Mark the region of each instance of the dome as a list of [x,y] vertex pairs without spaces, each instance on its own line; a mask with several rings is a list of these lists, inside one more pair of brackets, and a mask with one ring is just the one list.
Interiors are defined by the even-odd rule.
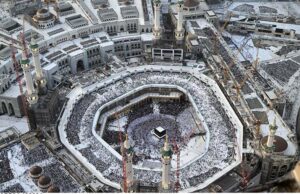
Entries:
[[38,180],[38,185],[41,187],[46,187],[50,185],[51,183],[51,178],[47,176],[41,176]]
[[29,176],[34,179],[38,179],[42,174],[43,173],[43,169],[39,166],[32,166],[29,171]]
[[39,9],[36,14],[36,19],[39,20],[44,20],[51,19],[49,17],[51,16],[50,12],[46,9],[42,8],[44,9]]
[[196,0],[185,0],[184,5],[186,7],[194,7],[198,6],[199,2]]
[[[286,141],[286,140],[279,136],[275,135],[274,141],[274,145],[275,147],[274,152],[282,152],[286,150],[288,146],[287,142]],[[268,136],[264,136],[266,137],[263,137],[261,141],[262,143],[262,145],[266,145],[268,138]]]
[[49,187],[47,191],[49,193],[59,193],[60,192],[60,188],[56,186],[53,186],[53,185]]
[[39,166],[34,166],[30,168],[30,174],[34,176],[39,175],[42,173],[43,169]]
[[48,12],[48,10],[43,8],[41,9],[40,9],[36,12],[39,14],[44,14]]

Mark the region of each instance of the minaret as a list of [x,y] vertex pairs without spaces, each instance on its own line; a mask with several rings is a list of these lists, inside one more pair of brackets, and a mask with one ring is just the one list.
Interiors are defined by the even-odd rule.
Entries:
[[32,36],[31,40],[30,47],[33,57],[33,61],[35,69],[36,74],[35,81],[38,88],[38,92],[41,94],[45,93],[46,91],[46,82],[47,84],[45,77],[44,77],[40,62],[39,47],[35,38]]
[[170,149],[168,142],[168,138],[166,134],[166,139],[164,145],[164,146],[161,151],[162,157],[162,189],[165,190],[169,190],[170,188],[170,179],[171,165],[172,153],[173,155],[171,148]]
[[133,173],[133,169],[132,160],[134,152],[133,153],[133,148],[130,143],[128,139],[128,135],[126,133],[126,141],[125,139],[124,144],[123,157],[125,157],[126,173],[126,182],[128,191],[130,191],[133,185],[134,180]]
[[154,37],[155,40],[159,40],[161,37],[161,30],[162,32],[160,21],[161,1],[159,0],[155,0],[153,1],[154,5],[154,15],[155,13],[153,33]]
[[24,49],[22,53],[21,66],[23,70],[26,83],[27,94],[26,92],[27,101],[28,101],[30,105],[36,104],[38,100],[38,96],[35,90],[33,83],[33,81],[31,73],[31,68],[29,63],[29,59],[27,57]]
[[183,41],[184,37],[185,29],[183,27],[183,9],[184,1],[182,0],[178,0],[177,7],[178,14],[177,27],[175,33],[175,35],[177,42],[181,43]]
[[270,172],[272,171],[273,163],[274,163],[273,156],[274,146],[275,134],[278,127],[277,127],[276,123],[276,119],[275,117],[273,124],[270,124],[269,127],[269,135],[268,135],[266,143],[263,144],[262,161],[262,162],[260,184],[265,184],[270,178]]
[[269,125],[269,133],[266,145],[267,149],[272,151],[273,150],[275,135],[277,128],[278,128],[276,124],[276,116],[273,123],[274,124]]

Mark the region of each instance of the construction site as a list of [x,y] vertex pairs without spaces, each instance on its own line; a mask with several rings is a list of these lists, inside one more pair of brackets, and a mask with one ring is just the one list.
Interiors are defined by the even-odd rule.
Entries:
[[53,192],[57,193],[110,192],[153,192],[157,193],[194,192],[300,192],[299,140],[300,136],[300,80],[300,3],[296,1],[278,1],[168,0],[34,0],[0,0],[0,100],[0,192]]

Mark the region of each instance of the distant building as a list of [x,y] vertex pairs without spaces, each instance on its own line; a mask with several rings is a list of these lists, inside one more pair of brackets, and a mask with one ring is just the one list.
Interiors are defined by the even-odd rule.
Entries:
[[262,138],[261,143],[262,148],[263,152],[262,166],[261,175],[261,183],[263,184],[270,181],[275,180],[278,178],[283,176],[294,168],[297,162],[298,161],[296,156],[294,155],[288,155],[288,144],[286,140],[278,135],[275,135],[277,130],[276,120],[274,120],[274,123],[269,125],[269,135]]
[[71,13],[75,13],[75,11],[72,5],[68,2],[60,2],[55,9],[59,16],[63,16],[73,14]]
[[0,30],[5,33],[9,34],[13,34],[13,33],[22,29],[22,26],[17,22],[10,18],[6,17],[2,17],[1,19],[0,17]]
[[54,26],[56,21],[56,16],[55,16],[46,9],[42,8],[44,9],[39,9],[33,17],[33,21],[36,25],[37,27],[41,29],[45,29],[50,28]]
[[9,12],[11,16],[16,16],[20,14],[23,14],[28,13],[34,10],[40,9],[42,6],[42,1],[40,0],[34,0],[36,1],[28,0],[11,0],[9,7]]
[[7,114],[12,116],[21,117],[23,116],[22,103],[21,94],[20,96],[19,88],[15,85],[12,86],[10,82],[9,81],[9,75],[5,74],[1,74],[3,75],[0,75],[0,114]]

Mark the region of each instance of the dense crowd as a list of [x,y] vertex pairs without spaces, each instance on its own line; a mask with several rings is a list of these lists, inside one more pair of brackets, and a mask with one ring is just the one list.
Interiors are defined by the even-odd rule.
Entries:
[[296,50],[300,50],[300,46],[298,45],[284,45],[286,46],[282,46],[282,48],[278,51],[275,53],[278,55],[286,55],[291,52]]
[[161,114],[167,114],[171,115],[176,116],[183,111],[188,107],[189,103],[185,101],[175,102],[171,101],[167,101],[165,102],[161,102],[159,103],[160,111]]
[[276,14],[278,11],[274,8],[269,7],[265,6],[259,6],[259,9],[260,13],[264,13],[265,14],[269,13],[272,14]]
[[0,155],[0,184],[8,181],[13,179],[14,177],[14,176],[11,170],[9,163],[8,154],[7,156],[7,151],[8,150],[5,149],[1,150]]
[[28,165],[32,165],[33,164],[44,160],[50,157],[50,156],[46,150],[45,146],[42,144],[30,150],[27,150],[23,144],[21,144],[22,154],[24,158],[24,164]]
[[[107,148],[103,145],[90,133],[86,133],[85,138],[80,139],[77,134],[81,131],[80,126],[84,126],[87,130],[91,130],[90,126],[94,119],[92,115],[87,112],[92,109],[92,114],[99,107],[115,98],[128,92],[137,87],[148,84],[171,84],[180,86],[187,90],[194,98],[195,103],[202,115],[210,131],[209,148],[206,154],[201,158],[182,170],[182,179],[195,179],[195,183],[200,181],[200,176],[202,180],[207,179],[208,175],[212,175],[221,170],[234,160],[232,148],[228,148],[227,143],[232,140],[232,136],[234,136],[234,130],[227,117],[219,104],[215,102],[219,102],[210,89],[205,86],[201,81],[187,73],[168,73],[148,72],[146,73],[139,73],[130,76],[130,79],[118,81],[94,92],[93,97],[88,99],[78,108],[74,108],[71,118],[68,123],[67,132],[70,143],[74,145],[81,143],[85,143],[89,142],[89,146],[85,149],[79,150],[89,161],[92,164],[106,177],[111,180],[117,182],[121,182],[121,162],[117,160]],[[160,177],[160,172],[141,170],[135,170],[136,176],[141,180],[159,181]],[[131,112],[131,120],[141,116],[142,112],[146,111],[148,113],[153,112],[153,107],[148,106],[139,113]],[[162,104],[163,110],[160,110],[161,113],[170,109],[170,105],[166,105]],[[71,134],[77,135],[77,141],[72,140]],[[176,114],[179,112],[175,111],[171,114]],[[175,109],[178,107],[172,107]]]
[[23,172],[18,170],[19,168],[24,169],[28,168],[29,169],[31,165],[37,162],[43,161],[44,159],[49,158],[49,156],[42,145],[39,146],[29,151],[25,147],[23,144],[15,144],[13,145],[1,150],[0,155],[0,191],[19,192],[24,192],[24,188],[18,182],[24,176],[29,176],[26,174],[22,174]]
[[119,136],[121,132],[123,140],[125,133],[122,131],[127,131],[130,137],[134,142],[134,148],[138,157],[135,158],[135,163],[148,159],[160,159],[160,149],[163,145],[164,139],[160,141],[154,141],[151,132],[154,129],[158,127],[162,127],[166,130],[169,137],[172,141],[181,142],[183,147],[183,140],[192,130],[196,128],[196,125],[190,113],[182,113],[189,106],[188,102],[183,100],[174,102],[172,101],[163,101],[159,102],[158,100],[147,99],[138,103],[137,105],[133,106],[126,116],[127,117],[126,124],[120,128],[122,128],[120,132],[110,128],[110,126],[115,126],[117,122],[116,118],[112,117],[106,122],[106,126],[102,138],[116,150],[120,153],[120,140]]
[[109,130],[105,130],[102,137],[107,143],[111,145],[115,144],[119,144],[120,140],[120,133],[122,137],[123,140],[125,136],[125,133],[123,132]]
[[93,124],[93,122],[92,121],[100,105],[101,103],[102,105],[103,100],[100,96],[99,98],[99,94],[92,94],[95,96],[96,100],[93,101],[85,112],[82,118],[79,135],[80,141],[84,140],[92,136],[92,132],[90,129],[92,128]]
[[243,5],[239,5],[232,10],[236,11],[241,12],[251,13],[255,13],[254,6],[249,4],[241,4]]
[[299,70],[299,65],[291,60],[283,60],[285,61],[280,61],[276,63],[272,63],[263,65],[262,68],[271,76],[281,83],[284,84],[288,83],[290,78]]
[[148,100],[150,101],[144,101],[143,104],[138,104],[132,107],[132,109],[128,114],[128,123],[129,123],[135,120],[136,119],[140,118],[149,114],[153,113],[153,107],[151,107],[152,103],[152,100]]
[[134,141],[134,149],[136,154],[141,155],[140,160],[142,161],[145,159],[160,160],[161,155],[160,154],[160,150],[164,142],[164,138],[160,139],[154,137],[151,131],[157,127],[161,127],[165,129],[169,137],[170,143],[174,140],[176,140],[181,137],[181,133],[178,129],[177,123],[174,118],[168,115],[151,114],[146,116],[142,117],[131,122],[128,128],[128,133],[131,140]]
[[76,182],[62,166],[59,162],[54,162],[44,167],[43,168],[44,171],[43,174],[49,176],[52,180],[52,184],[58,187],[59,187],[61,192],[76,192],[80,191],[80,187],[79,183]]
[[81,149],[80,151],[84,157],[86,157],[89,161],[93,161],[92,162],[96,168],[102,172],[103,171],[109,167],[110,165],[106,163],[99,159],[97,161],[97,158],[89,148],[83,148],[85,149]]
[[217,168],[212,168],[211,170],[204,173],[200,175],[194,176],[190,178],[188,178],[189,185],[192,186],[196,186],[200,184],[198,183],[202,183],[208,178],[206,177],[211,177],[219,171],[219,169]]
[[92,138],[85,140],[90,143],[90,146],[86,148],[78,150],[92,165],[94,165],[97,170],[103,174],[107,179],[112,180],[119,180],[115,182],[120,182],[121,178],[119,177],[122,175],[121,166],[121,161],[117,160],[112,154],[112,153],[107,150],[98,140],[94,138]]
[[25,192],[23,187],[18,183],[16,184],[15,184],[11,186],[10,186],[3,190],[4,193],[8,192],[11,193],[23,193]]
[[84,114],[90,105],[95,99],[96,98],[92,95],[86,95],[85,97],[80,99],[79,101],[75,106],[73,110],[73,113],[69,119],[68,126],[69,129],[72,129],[67,131],[66,130],[68,139],[71,144],[75,145],[80,143],[78,133],[80,132],[81,120]]

